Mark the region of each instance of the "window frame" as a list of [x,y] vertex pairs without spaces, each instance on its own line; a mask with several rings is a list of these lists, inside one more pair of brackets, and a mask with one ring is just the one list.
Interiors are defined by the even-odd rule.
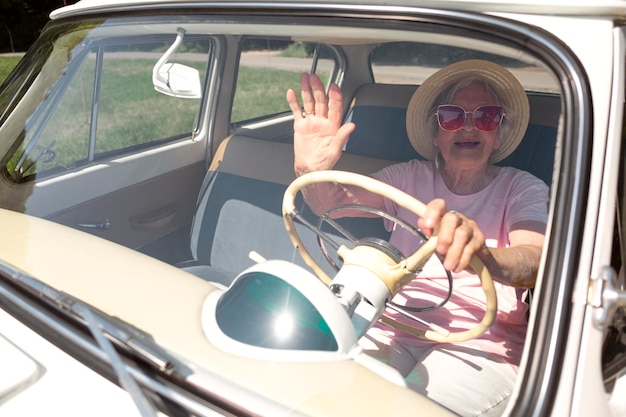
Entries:
[[172,34],[161,34],[157,35],[141,35],[121,36],[93,42],[83,48],[76,57],[69,60],[65,75],[55,83],[49,96],[52,100],[49,105],[44,104],[47,99],[43,100],[33,114],[35,116],[27,123],[39,123],[28,142],[17,147],[17,152],[24,148],[15,168],[23,166],[27,161],[32,152],[38,145],[39,140],[69,89],[72,82],[76,81],[77,74],[90,53],[95,53],[96,58],[93,83],[90,90],[92,94],[89,107],[90,117],[89,134],[85,158],[75,160],[67,165],[59,165],[47,168],[27,174],[29,170],[36,166],[36,161],[48,150],[48,146],[24,173],[14,172],[17,177],[7,176],[17,183],[33,181],[36,177],[45,178],[64,173],[76,168],[91,165],[122,156],[129,155],[162,146],[166,144],[197,136],[203,125],[208,101],[207,92],[211,73],[215,70],[210,67],[215,64],[216,51],[218,50],[219,36],[211,35],[193,35],[186,37],[184,41],[205,40],[209,43],[204,62],[204,74],[201,78],[203,95],[198,101],[193,126],[189,131],[174,135],[155,139],[145,142],[107,151],[97,152],[98,130],[98,119],[101,113],[100,104],[102,79],[104,75],[102,68],[106,54],[105,48],[109,46],[128,46],[160,42],[169,45],[172,41]]

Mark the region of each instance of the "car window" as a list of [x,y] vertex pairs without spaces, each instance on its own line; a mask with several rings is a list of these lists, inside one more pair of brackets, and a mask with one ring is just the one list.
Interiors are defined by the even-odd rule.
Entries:
[[[70,62],[64,76],[60,79],[26,126],[22,144],[13,155],[7,166],[10,175],[16,182],[31,178],[36,174],[50,174],[103,159],[114,154],[132,152],[163,141],[189,136],[196,129],[201,102],[199,98],[182,98],[157,92],[153,83],[153,71],[155,64],[172,44],[172,39],[153,41],[147,41],[141,38],[134,40],[126,38],[123,43],[94,44],[87,47]],[[185,39],[170,59],[196,69],[200,80],[204,80],[207,58],[212,43],[207,39]]]
[[264,116],[278,114],[289,110],[285,97],[285,91],[289,88],[299,85],[300,74],[304,72],[315,73],[326,83],[332,78],[337,66],[337,60],[331,48],[323,44],[253,37],[242,40],[240,63],[233,104],[231,118],[232,123],[256,119]]
[[393,42],[381,45],[373,50],[370,57],[370,63],[375,82],[390,84],[420,84],[429,75],[437,69],[458,61],[469,59],[483,59],[496,62],[506,67],[514,67],[525,66],[526,64],[514,59],[493,54],[449,45],[414,42]]

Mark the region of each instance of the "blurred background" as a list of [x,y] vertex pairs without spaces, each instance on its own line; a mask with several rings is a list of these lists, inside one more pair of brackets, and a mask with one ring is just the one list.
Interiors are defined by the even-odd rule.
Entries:
[[75,3],[77,0],[0,0],[0,53],[18,53],[26,51],[38,36],[46,23],[49,19],[49,13],[55,9],[65,5]]
[[74,3],[78,0],[0,0],[0,84],[17,63],[23,54],[35,41],[48,21],[50,12],[55,9],[66,5]]

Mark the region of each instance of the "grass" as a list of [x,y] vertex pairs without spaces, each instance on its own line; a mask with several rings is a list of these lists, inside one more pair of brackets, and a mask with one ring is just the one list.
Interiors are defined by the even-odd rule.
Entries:
[[[150,60],[135,60],[113,59],[103,64],[103,76],[99,101],[95,153],[101,154],[191,132],[199,109],[200,101],[174,98],[156,92],[152,86],[151,70],[154,62]],[[42,112],[38,119],[31,120],[32,126],[26,133],[26,141],[43,127],[37,145],[30,153],[29,160],[20,163],[20,167],[28,167],[26,175],[58,167],[68,167],[79,161],[87,161],[91,121],[95,63],[94,59],[85,59],[51,113]],[[17,166],[22,154],[22,149],[17,151],[8,163],[9,169]],[[54,152],[54,158],[38,157],[47,148]]]
[[0,56],[0,85],[4,81],[9,74],[17,64],[22,57],[16,56]]
[[[285,96],[288,88],[299,89],[300,72],[262,68],[252,68],[240,67],[237,84],[237,90],[234,98],[231,121],[236,122],[253,119],[258,117],[290,111]],[[329,74],[318,73],[323,83],[328,83]]]
[[[237,122],[271,114],[279,113],[289,110],[285,100],[285,93],[288,88],[298,88],[300,72],[273,70],[262,68],[250,68],[242,67],[239,74],[237,89],[234,102],[231,120]],[[122,77],[116,81],[115,85],[109,86],[102,91],[111,91],[116,97],[111,101],[117,105],[122,102],[134,102],[146,100],[145,94],[135,95],[133,99],[129,100],[118,95],[132,96],[137,92],[152,92],[152,86],[142,86],[140,78],[131,79],[139,75],[141,68],[131,68],[137,63],[128,62],[126,67],[118,62],[120,68],[116,71]],[[5,56],[0,56],[0,83],[4,80],[19,61],[21,57]],[[151,104],[138,107],[145,111],[152,108]],[[328,78],[328,74],[318,74],[325,83]],[[159,97],[155,96],[153,100],[158,101]]]
[[[95,153],[102,154],[188,133],[193,130],[199,110],[200,100],[173,98],[156,92],[152,85],[151,71],[154,61],[139,59],[112,59],[103,63],[103,76],[99,100]],[[32,125],[25,139],[42,128],[37,147],[31,151],[28,160],[19,163],[23,149],[15,153],[9,163],[10,167],[20,166],[27,169],[27,175],[59,167],[70,167],[78,161],[86,161],[88,157],[88,139],[90,135],[92,92],[94,82],[95,60],[85,59],[48,118],[44,111],[37,120],[31,120]],[[286,90],[299,85],[299,72],[259,68],[242,68],[239,76],[232,117],[233,121],[248,120],[290,110],[284,97]],[[37,157],[48,149],[55,153],[53,158]],[[187,62],[203,72],[204,63]],[[7,64],[6,57],[0,57]],[[45,120],[45,127],[39,124]]]
[[300,72],[277,70],[273,70],[241,67],[239,71],[237,87],[234,99],[231,120],[235,122],[252,119],[258,117],[270,114],[274,114],[290,110],[285,98],[285,94],[288,88],[297,88],[299,85]]
[[[152,60],[132,59],[114,59],[104,62],[98,117],[95,153],[102,154],[188,133],[194,128],[199,109],[200,101],[174,98],[155,92],[151,80]],[[27,175],[59,167],[70,167],[78,161],[87,161],[88,139],[90,135],[92,94],[95,66],[93,59],[86,59],[81,65],[51,114],[31,121],[32,125],[25,139],[42,128],[40,139],[27,160],[20,163],[20,167],[29,167]],[[231,118],[232,123],[289,111],[284,94],[288,88],[298,88],[300,72],[261,68],[240,67]],[[18,62],[19,57],[0,57],[0,81],[4,79]],[[22,148],[14,154],[9,163],[9,167],[15,167],[22,156]],[[189,62],[185,64],[196,66],[203,74],[203,63]],[[48,150],[54,152],[52,157],[37,156]],[[320,74],[324,83],[330,74]],[[45,120],[45,127],[40,125]]]

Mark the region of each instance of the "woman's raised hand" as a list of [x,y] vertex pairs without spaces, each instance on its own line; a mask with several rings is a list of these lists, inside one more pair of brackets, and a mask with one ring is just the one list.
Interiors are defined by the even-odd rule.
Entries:
[[294,116],[294,168],[297,175],[301,175],[307,172],[328,169],[332,169],[341,156],[342,150],[355,127],[353,123],[342,124],[343,115],[342,92],[336,84],[331,84],[327,95],[323,84],[317,76],[312,74],[302,74],[300,80],[302,103],[301,107],[296,93],[292,88],[287,91],[286,98]]

